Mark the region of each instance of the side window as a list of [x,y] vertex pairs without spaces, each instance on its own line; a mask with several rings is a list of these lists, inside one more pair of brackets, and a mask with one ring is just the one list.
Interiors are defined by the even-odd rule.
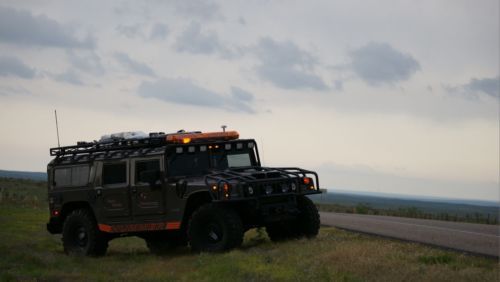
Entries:
[[145,173],[142,172],[148,172],[151,176],[151,174],[155,176],[156,177],[155,181],[161,180],[160,179],[160,163],[158,159],[153,159],[155,160],[136,161],[135,166],[135,184],[143,183],[147,183],[149,181],[146,179]]
[[102,185],[107,185],[116,184],[127,183],[127,167],[126,162],[122,162],[118,163],[113,163],[103,164],[102,175]]
[[56,168],[54,172],[54,183],[56,187],[59,187],[70,186],[71,182],[71,168],[69,167],[67,168]]
[[54,171],[54,183],[56,187],[69,187],[86,186],[89,182],[89,170],[90,170],[88,165],[82,165],[80,166],[76,166],[61,168],[56,168]]
[[71,187],[72,186],[86,186],[89,182],[89,166],[79,166],[77,167],[72,167]]

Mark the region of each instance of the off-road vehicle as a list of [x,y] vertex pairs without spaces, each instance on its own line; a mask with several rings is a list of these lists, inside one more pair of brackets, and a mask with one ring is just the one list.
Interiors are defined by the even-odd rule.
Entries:
[[62,233],[63,250],[68,254],[97,256],[104,255],[111,239],[123,236],[137,236],[145,240],[152,253],[162,253],[178,246],[188,246],[195,251],[224,251],[240,246],[245,232],[252,228],[264,226],[271,240],[276,241],[300,237],[313,237],[317,235],[320,223],[318,211],[307,195],[320,193],[318,177],[315,172],[297,168],[274,168],[262,167],[256,143],[254,139],[240,139],[237,131],[205,133],[180,131],[172,134],[154,133],[144,136],[129,134],[118,134],[105,136],[99,141],[77,143],[77,145],[51,148],[50,155],[55,157],[48,165],[48,191],[50,219],[46,229],[53,234]]

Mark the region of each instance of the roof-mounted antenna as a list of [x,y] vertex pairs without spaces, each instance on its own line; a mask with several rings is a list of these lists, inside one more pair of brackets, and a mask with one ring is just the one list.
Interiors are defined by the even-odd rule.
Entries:
[[55,115],[56,129],[57,135],[58,147],[60,147],[60,141],[59,136],[58,123],[57,112],[58,111],[54,110]]
[[227,132],[226,131],[227,126],[226,125],[222,125],[221,127],[223,130],[223,132]]

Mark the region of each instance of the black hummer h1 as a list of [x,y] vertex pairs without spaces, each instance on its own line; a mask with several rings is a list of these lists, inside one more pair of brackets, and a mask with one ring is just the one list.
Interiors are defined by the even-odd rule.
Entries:
[[265,227],[270,238],[274,241],[305,236],[310,237],[317,235],[320,223],[317,209],[306,195],[320,193],[317,173],[297,168],[269,168],[261,166],[256,142],[251,139],[240,139],[236,131],[208,133],[180,131],[174,134],[152,133],[146,138],[109,138],[103,141],[81,142],[73,146],[50,148],[50,154],[55,157],[48,165],[48,188],[50,219],[46,229],[53,234],[61,233],[65,253],[81,255],[104,255],[110,239],[123,236],[138,236],[145,239],[150,250],[154,253],[161,253],[177,246],[189,245],[194,251],[222,251],[241,246],[244,232],[253,227]]

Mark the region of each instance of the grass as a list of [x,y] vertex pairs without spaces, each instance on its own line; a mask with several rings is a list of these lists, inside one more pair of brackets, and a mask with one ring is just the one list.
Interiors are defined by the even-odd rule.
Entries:
[[[193,254],[185,247],[165,256],[156,256],[149,253],[143,240],[134,237],[122,238],[111,241],[107,256],[100,258],[68,257],[63,252],[59,236],[50,234],[44,229],[49,214],[41,193],[29,189],[39,189],[42,185],[35,182],[24,183],[24,187],[15,193],[0,182],[4,196],[0,201],[0,281],[108,281],[112,280],[169,281],[417,281],[499,281],[499,261],[494,259],[472,256],[456,252],[443,250],[414,243],[409,243],[329,228],[322,228],[317,238],[313,240],[304,239],[275,244],[270,241],[262,230],[252,230],[246,233],[244,243],[241,248],[222,254]],[[5,191],[16,197],[5,197]],[[33,195],[37,195],[38,202],[33,201]]]

